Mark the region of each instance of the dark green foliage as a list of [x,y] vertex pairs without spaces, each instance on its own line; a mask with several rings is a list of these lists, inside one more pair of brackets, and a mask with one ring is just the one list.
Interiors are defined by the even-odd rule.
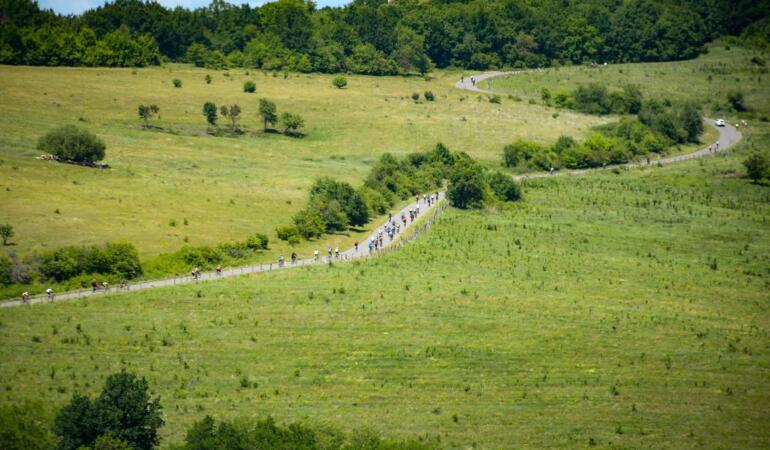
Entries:
[[762,152],[758,151],[753,151],[743,162],[743,164],[746,169],[748,178],[756,182],[767,179],[770,179],[770,154],[766,151]]
[[560,154],[564,151],[572,147],[576,144],[575,140],[569,136],[561,135],[554,144],[552,148],[556,154]]
[[739,112],[743,112],[747,110],[747,108],[744,102],[744,93],[738,90],[733,90],[727,93],[728,102],[734,110]]
[[700,111],[697,105],[693,103],[688,103],[683,105],[678,114],[679,124],[683,131],[687,142],[698,142],[698,138],[704,130],[704,126]]
[[491,95],[489,98],[489,102],[495,104],[501,104],[502,100],[500,95],[498,95],[494,94],[496,95]]
[[482,206],[486,197],[486,193],[487,183],[485,179],[485,175],[482,167],[469,161],[463,161],[456,166],[450,178],[450,183],[447,192],[447,196],[453,206],[462,209],[478,208]]
[[138,114],[140,118],[146,122],[154,116],[158,115],[159,111],[159,107],[155,104],[148,105],[140,104],[138,107]]
[[347,71],[375,75],[431,71],[433,66],[484,69],[503,67],[537,67],[565,62],[578,64],[593,61],[633,62],[691,58],[701,53],[703,44],[723,34],[741,35],[740,42],[762,49],[768,49],[767,9],[763,2],[716,0],[711,2],[662,0],[563,2],[552,0],[523,4],[502,0],[477,0],[442,2],[401,2],[357,1],[338,8],[317,8],[302,0],[271,1],[260,7],[232,7],[221,5],[193,10],[180,8],[168,9],[155,2],[115,1],[87,12],[81,17],[59,17],[41,10],[35,3],[19,0],[25,6],[2,12],[4,27],[0,37],[0,64],[141,66],[160,63],[163,57],[217,69],[233,66],[279,70],[335,72]]
[[587,114],[591,114],[604,115],[612,112],[609,95],[605,86],[597,83],[589,83],[591,84],[578,86],[572,94],[573,105],[574,109]]
[[206,83],[207,84],[211,84],[212,80],[212,78],[210,74],[206,74],[206,77],[205,75],[204,79]]
[[503,153],[503,164],[507,167],[514,167],[522,165],[532,160],[536,155],[546,152],[546,147],[534,142],[522,140],[517,140],[517,141],[505,147]]
[[342,76],[336,76],[332,81],[333,85],[339,89],[342,89],[346,87],[348,82],[346,78]]
[[316,181],[310,191],[310,198],[309,205],[310,209],[314,209],[314,205],[321,203],[327,203],[331,201],[336,201],[341,205],[344,212],[352,226],[361,226],[366,224],[369,220],[369,212],[364,197],[349,184],[344,182],[339,182],[327,177]]
[[113,274],[130,279],[142,275],[142,269],[136,248],[132,244],[126,243],[108,243],[103,247],[82,247],[68,246],[40,254],[36,257],[39,267],[40,274],[46,278],[58,281],[62,281],[83,274]]
[[[280,226],[276,228],[276,233],[279,239],[286,241],[292,244],[298,243],[300,236],[310,239],[321,235],[324,230],[322,222],[320,227],[315,228],[308,224],[301,222],[301,226],[294,225],[288,226]],[[306,212],[302,211],[295,217],[296,222],[298,217]],[[304,225],[303,229],[299,228]]]
[[104,446],[109,440],[114,444],[123,441],[135,449],[148,450],[156,446],[160,440],[157,431],[163,424],[159,399],[150,397],[146,380],[125,372],[109,375],[101,394],[94,401],[85,396],[75,394],[69,404],[62,408],[56,416],[54,430],[60,439],[60,448],[64,450],[75,450],[82,446],[89,446],[95,443],[100,436],[110,435],[99,443]]
[[246,247],[255,250],[264,250],[268,249],[269,241],[268,237],[264,234],[258,233],[247,239],[245,243]]
[[62,160],[87,163],[90,163],[104,159],[105,153],[105,143],[95,135],[85,130],[72,125],[66,125],[51,131],[39,139],[37,149],[50,153]]
[[47,450],[55,447],[55,440],[45,420],[46,413],[41,405],[36,403],[24,403],[16,404],[6,403],[0,407],[0,442],[4,450]]
[[284,129],[284,134],[298,134],[299,130],[304,127],[304,119],[300,115],[292,113],[286,112],[281,115],[280,121]]
[[218,110],[216,105],[212,102],[205,102],[202,109],[203,114],[206,119],[207,123],[212,126],[216,125],[216,123],[218,116]]
[[256,85],[254,81],[246,81],[244,84],[243,88],[244,92],[249,93],[254,93],[256,90]]
[[13,237],[15,233],[12,225],[8,223],[0,224],[0,237],[4,246],[8,245],[8,240]]
[[368,450],[428,450],[436,447],[415,441],[390,441],[370,432],[363,431],[348,435],[328,427],[318,430],[304,424],[294,423],[284,426],[277,424],[272,418],[260,419],[243,419],[230,422],[224,421],[217,424],[213,418],[206,416],[188,429],[182,450],[258,449],[263,450],[281,450],[286,449],[309,450],[329,450],[336,449],[351,450],[355,449]]
[[172,80],[172,83],[175,88],[181,88],[182,86],[182,80],[176,78]]
[[424,94],[425,99],[428,101],[433,101],[435,100],[435,96],[432,91],[425,91]]
[[10,285],[13,281],[13,261],[8,256],[4,255],[0,255],[0,285]]
[[417,92],[415,92],[411,94],[411,96],[412,100],[416,102],[419,100],[420,96],[421,95]]
[[507,201],[517,201],[521,199],[521,190],[518,184],[508,175],[498,172],[493,172],[489,177],[488,183],[492,191],[500,200]]
[[263,121],[264,129],[267,130],[269,125],[275,126],[278,121],[277,110],[275,103],[265,98],[261,98],[259,101],[259,113]]

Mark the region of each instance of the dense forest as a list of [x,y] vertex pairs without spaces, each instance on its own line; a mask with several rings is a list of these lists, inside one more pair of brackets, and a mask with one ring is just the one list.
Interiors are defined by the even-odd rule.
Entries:
[[[62,16],[42,9],[32,0],[0,0],[0,64],[88,66],[141,66],[158,64],[165,60],[182,61],[213,68],[242,67],[309,72],[350,72],[368,74],[424,73],[435,66],[486,69],[505,67],[535,67],[592,62],[628,62],[690,59],[702,51],[704,43],[722,35],[737,35],[759,20],[762,25],[748,28],[766,34],[770,1],[761,0],[356,0],[341,8],[318,8],[308,0],[280,0],[256,7],[213,0],[207,7],[191,10],[182,8],[168,9],[153,1],[117,0],[78,16]],[[766,44],[765,36],[753,36]]]

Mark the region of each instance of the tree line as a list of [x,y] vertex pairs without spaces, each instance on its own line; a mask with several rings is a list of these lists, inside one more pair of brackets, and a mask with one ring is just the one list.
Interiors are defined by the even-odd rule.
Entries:
[[[100,393],[94,397],[77,393],[56,413],[52,424],[43,418],[47,416],[40,404],[27,402],[0,406],[0,440],[5,450],[149,450],[160,447],[159,429],[165,424],[160,398],[151,392],[147,380],[128,372],[122,371],[108,376]],[[314,426],[303,423],[280,424],[270,417],[258,419],[250,418],[216,421],[209,415],[188,427],[183,443],[174,444],[171,448],[183,450],[259,449],[266,450],[300,449],[309,450],[428,450],[439,448],[436,441],[409,439],[399,440],[385,438],[372,431],[358,430],[348,433],[330,426]]]
[[509,0],[436,0],[421,2],[402,0],[356,0],[343,7],[318,9],[310,0],[278,0],[259,7],[237,6],[221,0],[213,0],[208,6],[196,9],[166,8],[154,1],[115,0],[78,16],[60,16],[40,9],[33,0],[4,0],[0,2],[0,63],[13,64],[84,66],[140,66],[159,63],[163,59],[216,68],[241,67],[319,72],[349,72],[376,75],[419,72],[424,73],[435,67],[458,67],[476,70],[505,67],[533,67],[601,61],[622,62],[673,60],[696,57],[707,41],[726,34],[738,35],[749,25],[767,16],[767,3],[748,0],[626,0],[587,0],[582,2]]

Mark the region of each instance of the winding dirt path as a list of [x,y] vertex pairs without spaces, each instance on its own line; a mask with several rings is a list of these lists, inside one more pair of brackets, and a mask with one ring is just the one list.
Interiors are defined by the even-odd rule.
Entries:
[[[128,289],[120,289],[112,288],[106,291],[100,290],[95,292],[87,290],[57,294],[53,300],[49,300],[44,294],[29,299],[29,305],[63,301],[80,298],[178,285],[247,274],[283,270],[310,265],[326,264],[330,261],[346,261],[369,257],[368,240],[376,238],[378,233],[389,222],[385,221],[376,228],[365,241],[360,244],[358,249],[352,248],[340,253],[339,258],[329,258],[319,245],[322,256],[318,259],[313,258],[301,259],[294,263],[288,262],[280,267],[276,264],[258,264],[224,270],[220,273],[212,272],[203,272],[197,280],[191,276],[176,277],[131,284]],[[713,119],[703,119],[706,123],[717,128],[719,132],[719,141],[689,154],[673,156],[646,162],[632,162],[624,165],[593,169],[557,171],[553,173],[541,172],[515,176],[517,181],[555,176],[582,175],[618,167],[635,168],[649,165],[670,164],[703,157],[726,150],[736,144],[741,138],[740,132],[731,125],[716,127]],[[482,93],[491,93],[493,92],[478,88],[478,82],[495,78],[519,74],[524,71],[513,71],[511,72],[491,72],[466,77],[455,84],[455,88]],[[409,210],[419,204],[421,218],[429,211],[436,210],[436,207],[444,202],[444,192],[439,192],[440,200],[430,206],[422,199],[416,203],[411,203],[393,215],[393,220],[399,220],[402,215],[409,217]],[[399,235],[392,240],[384,236],[383,249],[388,247],[413,226],[414,222],[407,221],[406,227],[402,223]],[[19,299],[0,303],[0,308],[19,306],[23,304]]]

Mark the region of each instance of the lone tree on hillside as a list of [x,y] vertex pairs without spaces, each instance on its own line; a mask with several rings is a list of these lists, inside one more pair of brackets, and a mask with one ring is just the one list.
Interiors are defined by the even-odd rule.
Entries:
[[217,107],[212,101],[204,103],[202,111],[209,125],[214,126],[216,125],[217,117]]
[[150,398],[147,381],[125,372],[109,375],[101,394],[94,400],[86,396],[75,394],[69,403],[60,410],[54,422],[54,432],[61,438],[59,449],[70,450],[91,446],[101,437],[108,435],[117,440],[123,441],[138,450],[150,450],[158,444],[159,438],[157,431],[164,423],[160,413],[162,409],[158,398]]
[[237,122],[240,117],[241,109],[237,104],[229,105],[222,105],[220,108],[220,114],[227,118],[231,121],[231,129],[233,132],[236,131]]
[[147,124],[147,121],[154,116],[157,116],[159,113],[159,107],[155,104],[148,105],[140,104],[138,107],[138,114],[140,118],[144,121],[146,128]]
[[333,85],[339,89],[342,89],[347,86],[347,80],[345,77],[341,76],[337,76],[332,80]]
[[450,183],[447,192],[447,196],[453,206],[462,209],[481,208],[485,199],[485,193],[487,184],[484,178],[483,169],[473,164],[467,163],[457,168],[450,178]]
[[770,178],[770,155],[766,152],[753,151],[743,163],[744,167],[746,168],[748,177],[755,183],[767,178]]
[[268,130],[268,124],[274,126],[278,122],[277,109],[275,103],[265,98],[261,98],[259,101],[259,112],[262,118],[264,125],[264,130]]
[[7,223],[3,223],[5,224],[0,224],[0,238],[2,238],[3,244],[4,246],[8,245],[8,240],[13,237],[15,233],[13,229],[13,226]]
[[92,163],[103,159],[105,155],[105,143],[95,135],[85,130],[72,125],[66,125],[51,131],[42,137],[38,142],[37,148],[53,155],[62,160],[76,162]]
[[281,122],[284,128],[284,134],[294,134],[298,133],[300,129],[304,126],[304,120],[301,116],[291,113],[287,112],[282,114],[281,118]]

